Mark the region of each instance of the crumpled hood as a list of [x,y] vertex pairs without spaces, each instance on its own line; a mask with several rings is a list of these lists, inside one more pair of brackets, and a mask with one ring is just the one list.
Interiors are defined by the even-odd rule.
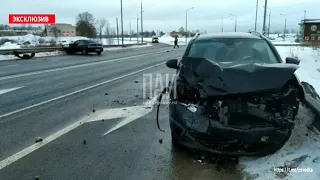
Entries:
[[189,85],[199,90],[200,96],[202,98],[210,96],[218,96],[243,93],[256,92],[274,89],[282,87],[292,76],[299,67],[299,65],[278,63],[276,64],[258,64],[254,63],[250,64],[222,63],[218,63],[202,58],[198,58],[184,57],[180,62],[181,68],[178,74],[181,76],[187,81]]

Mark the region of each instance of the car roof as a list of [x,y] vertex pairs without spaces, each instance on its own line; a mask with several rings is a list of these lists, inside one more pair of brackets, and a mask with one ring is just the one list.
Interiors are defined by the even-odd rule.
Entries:
[[197,37],[195,41],[200,40],[207,40],[215,38],[240,38],[257,39],[262,39],[262,38],[254,34],[242,32],[219,32],[221,33],[217,33],[201,34],[198,38]]

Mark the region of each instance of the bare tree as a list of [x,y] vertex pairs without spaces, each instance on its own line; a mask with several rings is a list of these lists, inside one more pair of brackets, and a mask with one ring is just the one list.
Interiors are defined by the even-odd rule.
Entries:
[[102,33],[105,26],[107,22],[107,20],[103,18],[100,18],[100,19],[96,21],[97,29],[99,34],[100,42],[102,38]]
[[107,38],[107,42],[109,45],[113,44],[113,40],[111,36],[112,34],[112,27],[111,29],[110,25],[108,21],[106,21],[105,26],[105,34]]
[[53,33],[55,38],[57,38],[59,34],[59,30],[55,27],[54,26],[51,30]]
[[105,35],[110,36],[111,34],[111,29],[110,25],[108,21],[106,21],[105,28]]
[[93,15],[88,12],[82,12],[84,13],[79,13],[76,18],[77,23],[81,22],[82,21],[87,22],[91,24],[94,24],[95,20],[93,16]]
[[95,20],[93,16],[93,15],[88,12],[85,12],[78,14],[76,18],[77,23],[76,24],[76,30],[78,35],[80,36],[84,36],[90,38],[95,38],[96,36]]

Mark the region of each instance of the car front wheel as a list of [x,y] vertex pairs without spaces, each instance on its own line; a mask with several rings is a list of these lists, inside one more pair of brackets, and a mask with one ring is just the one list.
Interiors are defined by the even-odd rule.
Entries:
[[88,53],[86,49],[83,49],[82,52],[83,55],[87,55]]
[[101,55],[101,52],[97,52],[97,55]]

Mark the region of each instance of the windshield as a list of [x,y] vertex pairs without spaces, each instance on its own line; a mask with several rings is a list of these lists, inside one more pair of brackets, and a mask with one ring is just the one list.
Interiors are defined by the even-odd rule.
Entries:
[[217,62],[228,62],[249,63],[269,63],[267,64],[275,63],[279,63],[279,62],[266,41],[262,39],[252,39],[230,38],[220,38],[222,39],[199,40],[194,42],[191,47],[188,54],[189,57],[196,57],[205,58]]

